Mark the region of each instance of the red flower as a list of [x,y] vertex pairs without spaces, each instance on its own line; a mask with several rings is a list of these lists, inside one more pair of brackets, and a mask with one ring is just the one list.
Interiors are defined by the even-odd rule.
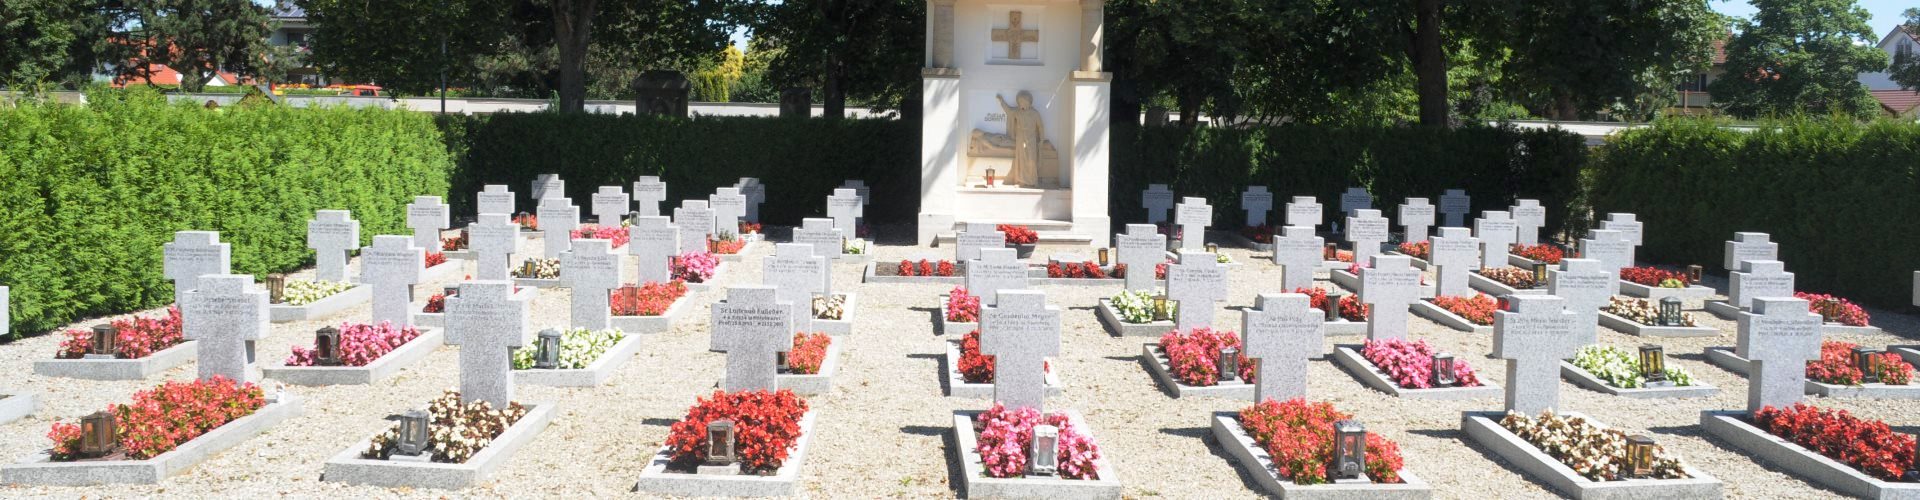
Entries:
[[[1521,245],[1517,244],[1510,247],[1510,253],[1528,259],[1552,265],[1559,265],[1564,256],[1562,248],[1548,244],[1530,245]],[[1655,284],[1649,286],[1658,286]]]
[[430,268],[446,263],[447,259],[444,253],[440,252],[428,252],[424,254],[424,266]]
[[[1329,402],[1310,403],[1300,398],[1283,402],[1268,400],[1242,410],[1239,419],[1241,424],[1256,443],[1269,453],[1280,476],[1287,478],[1298,484],[1307,485],[1327,482],[1325,471],[1333,459],[1333,423],[1353,416],[1337,411]],[[1366,467],[1368,476],[1377,481],[1389,483],[1402,482],[1397,473],[1404,465],[1397,444],[1375,433],[1369,433],[1366,446]]]
[[792,347],[787,356],[787,361],[790,371],[795,374],[808,375],[818,374],[824,362],[828,348],[832,340],[830,336],[824,333],[818,332],[811,333],[799,332],[794,335]]
[[[1231,347],[1242,350],[1241,341],[1233,331],[1198,328],[1186,334],[1171,331],[1161,337],[1158,345],[1168,357],[1171,374],[1185,384],[1195,386],[1212,386],[1217,384],[1220,375],[1217,364],[1224,348]],[[1255,371],[1252,363],[1243,353],[1237,356],[1238,376],[1248,382],[1253,382]]]
[[1500,308],[1499,303],[1492,298],[1484,294],[1476,294],[1470,297],[1460,296],[1439,296],[1432,299],[1432,303],[1477,325],[1485,326],[1493,324],[1493,313]]
[[709,449],[707,427],[712,420],[731,419],[735,425],[736,448],[744,472],[757,474],[777,471],[787,457],[791,446],[800,436],[799,421],[808,410],[808,403],[783,388],[777,392],[762,391],[714,392],[710,398],[700,398],[695,406],[689,409],[687,417],[671,426],[666,443],[671,450],[673,464],[677,469],[688,470],[705,460]]
[[997,230],[1004,233],[1004,240],[1006,244],[1013,245],[1023,245],[1036,243],[1038,238],[1037,233],[1025,226],[1017,225],[1002,224],[997,226]]
[[1890,481],[1898,481],[1914,461],[1915,439],[1913,435],[1896,433],[1885,422],[1854,417],[1844,410],[1833,410],[1798,403],[1783,409],[1767,406],[1752,415],[1752,420],[1759,427],[1820,454],[1851,465],[1875,477]]
[[673,280],[666,283],[649,282],[637,287],[630,283],[614,290],[610,298],[609,307],[614,316],[661,316],[679,299],[687,293],[687,288],[683,281]]

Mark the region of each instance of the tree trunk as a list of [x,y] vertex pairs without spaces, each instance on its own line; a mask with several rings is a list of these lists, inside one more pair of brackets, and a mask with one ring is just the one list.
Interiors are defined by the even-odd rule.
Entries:
[[836,53],[828,56],[823,88],[824,95],[824,105],[823,116],[828,119],[837,120],[845,117],[846,94],[844,86],[845,73],[841,57]]
[[[844,119],[846,99],[844,61],[841,55],[855,48],[848,46],[851,36],[844,35],[836,38],[833,49],[826,56],[823,68],[822,83],[824,96],[823,115],[826,119],[835,120]],[[847,25],[853,22],[850,15],[852,7],[846,1],[823,1],[816,4],[821,18],[846,33],[851,32],[852,27]]]
[[560,112],[583,112],[586,94],[585,65],[591,37],[592,19],[597,9],[597,0],[553,0],[552,6],[555,19],[555,37],[559,50],[560,75],[558,92]]
[[1442,0],[1417,0],[1416,31],[1412,54],[1416,71],[1419,117],[1422,125],[1433,127],[1444,127],[1449,125],[1448,112],[1447,62],[1442,42],[1441,24],[1442,10]]

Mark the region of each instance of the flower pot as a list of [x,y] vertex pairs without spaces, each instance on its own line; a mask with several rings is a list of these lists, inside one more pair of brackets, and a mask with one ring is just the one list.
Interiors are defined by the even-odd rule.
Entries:
[[1016,250],[1017,258],[1024,259],[1030,258],[1036,249],[1037,244],[1016,244],[1011,246]]

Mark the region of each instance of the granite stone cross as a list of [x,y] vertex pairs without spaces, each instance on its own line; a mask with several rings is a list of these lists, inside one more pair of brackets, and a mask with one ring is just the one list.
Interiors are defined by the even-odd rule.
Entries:
[[848,189],[853,189],[861,201],[863,207],[869,203],[871,198],[870,193],[870,188],[865,184],[864,180],[854,179],[845,181],[839,188]]
[[666,199],[667,191],[667,185],[656,176],[642,176],[639,181],[632,183],[632,197],[638,205],[640,216],[661,216],[659,204]]
[[829,217],[833,219],[835,228],[842,231],[843,236],[849,239],[857,238],[858,219],[864,215],[863,198],[853,189],[835,189],[832,195],[827,198],[827,209]]
[[680,232],[680,252],[684,253],[709,251],[709,240],[713,237],[715,228],[715,214],[706,200],[682,200],[680,207],[674,210],[673,221]]
[[724,234],[739,234],[740,221],[746,216],[746,196],[736,187],[717,188],[715,193],[709,196],[709,206],[713,210],[715,219],[714,226],[717,233]]
[[965,280],[968,292],[980,298],[981,304],[990,305],[999,304],[998,297],[1002,291],[1029,289],[1029,283],[1026,263],[1018,260],[1016,250],[1008,248],[988,248],[980,250],[980,258],[966,262],[967,270]]
[[834,220],[826,218],[807,218],[802,220],[801,226],[792,230],[792,242],[809,245],[810,250],[814,255],[836,259],[840,258],[845,250],[844,238],[840,231],[834,227]]
[[1181,227],[1180,238],[1182,250],[1198,250],[1204,248],[1205,234],[1207,227],[1211,224],[1212,214],[1212,208],[1204,198],[1192,197],[1186,197],[1175,208],[1175,223]]
[[737,185],[746,199],[746,211],[745,220],[754,223],[760,223],[760,207],[765,201],[766,187],[758,178],[750,177],[741,177]]
[[572,232],[579,227],[580,213],[578,207],[572,204],[569,199],[562,197],[551,197],[540,200],[537,209],[540,228],[543,234],[544,258],[557,258],[571,248]]
[[1148,223],[1157,225],[1168,220],[1168,216],[1175,203],[1174,194],[1166,184],[1150,184],[1148,188],[1142,192],[1142,203],[1146,210]]
[[1285,205],[1286,211],[1286,225],[1306,227],[1317,231],[1317,226],[1323,222],[1323,212],[1322,207],[1313,196],[1297,196]]
[[163,276],[174,283],[175,304],[179,304],[185,293],[197,288],[201,275],[223,275],[231,273],[231,245],[219,241],[219,233],[214,231],[178,231],[172,242],[163,244]]
[[1767,233],[1749,232],[1736,232],[1733,240],[1725,242],[1725,258],[1723,264],[1724,268],[1730,271],[1736,271],[1741,269],[1740,262],[1748,260],[1778,260],[1778,244],[1770,241],[1770,237]]
[[1601,221],[1601,228],[1604,229],[1621,231],[1629,242],[1635,247],[1641,246],[1643,242],[1643,223],[1637,220],[1635,214],[1627,213],[1608,213],[1608,219]]
[[491,184],[484,186],[484,190],[476,194],[477,214],[491,213],[500,214],[514,214],[516,206],[515,193],[511,192],[506,185]]
[[1398,219],[1405,232],[1404,242],[1420,242],[1428,239],[1429,230],[1435,223],[1435,209],[1426,198],[1408,198],[1405,203],[1398,206]]
[[1226,266],[1218,262],[1216,256],[1210,253],[1183,250],[1179,254],[1179,261],[1169,266],[1167,274],[1167,298],[1179,304],[1175,315],[1176,331],[1186,332],[1199,328],[1211,328],[1214,319],[1216,303],[1226,300],[1227,288]]
[[775,254],[762,260],[762,279],[764,285],[775,287],[778,300],[795,305],[791,308],[792,324],[798,331],[812,331],[812,300],[815,295],[830,293],[827,282],[830,277],[831,264],[827,258],[815,255],[810,245],[799,243],[785,243],[776,245]]
[[1439,211],[1443,214],[1445,227],[1465,227],[1465,216],[1471,212],[1471,197],[1466,194],[1464,190],[1456,189],[1445,190],[1440,199]]
[[1539,231],[1546,225],[1546,209],[1540,205],[1537,199],[1519,199],[1509,210],[1516,227],[1516,244],[1527,245],[1537,245],[1539,241]]
[[487,402],[495,409],[505,408],[514,400],[514,378],[511,372],[512,351],[525,345],[525,338],[529,324],[528,298],[514,294],[515,285],[511,281],[481,280],[461,282],[457,296],[445,298],[445,336],[447,344],[459,346],[459,383],[462,403]]
[[1344,216],[1349,217],[1355,216],[1357,211],[1371,209],[1372,205],[1371,195],[1366,189],[1359,187],[1351,187],[1341,194],[1341,209]]
[[1002,248],[1006,246],[1004,232],[998,230],[994,224],[973,222],[967,223],[964,231],[956,235],[956,262],[963,262],[978,259],[980,255],[980,250],[990,248]]
[[315,250],[316,259],[316,278],[323,281],[342,282],[347,281],[347,264],[349,252],[358,247],[360,237],[358,221],[353,219],[348,210],[318,210],[314,219],[307,221],[307,248]]
[[1264,186],[1250,186],[1241,194],[1241,207],[1246,213],[1246,227],[1259,227],[1267,224],[1267,215],[1273,208],[1273,194]]
[[1126,232],[1115,235],[1117,251],[1117,262],[1128,267],[1125,276],[1127,291],[1153,291],[1156,287],[1156,269],[1158,264],[1165,261],[1166,236],[1159,233],[1153,224],[1127,224]]
[[1507,211],[1484,211],[1481,218],[1475,220],[1474,236],[1481,240],[1481,269],[1491,269],[1507,266],[1509,251],[1516,238],[1516,224]]
[[198,288],[189,292],[180,306],[184,340],[195,340],[199,380],[210,380],[217,375],[238,382],[258,381],[254,373],[255,341],[264,338],[270,329],[269,300],[267,291],[255,287],[249,275],[222,274],[203,276]]
[[1324,260],[1324,238],[1317,236],[1311,226],[1286,226],[1273,238],[1272,253],[1272,262],[1282,267],[1283,275],[1282,289],[1290,291],[1311,285],[1315,274]]
[[10,288],[7,286],[0,286],[0,335],[5,335],[10,333],[10,313],[9,309],[10,299]]
[[1374,255],[1368,266],[1360,269],[1360,281],[1359,300],[1369,306],[1368,338],[1375,341],[1406,338],[1408,330],[1409,306],[1420,299],[1421,289],[1420,282],[1421,272],[1411,267],[1411,258],[1399,255]]
[[1001,295],[1002,301],[998,306],[983,306],[980,321],[981,334],[980,353],[995,357],[994,400],[1010,409],[1031,408],[1044,412],[1046,359],[1061,354],[1061,314],[1059,308],[1047,304],[1044,292],[1033,290],[1009,290]]
[[413,245],[409,237],[397,235],[378,235],[373,238],[373,244],[361,249],[361,282],[370,286],[371,294],[372,324],[377,325],[384,321],[397,326],[412,326],[412,287],[422,281],[425,267],[424,262],[425,250]]
[[632,226],[628,228],[629,236],[628,252],[636,257],[637,277],[636,283],[644,284],[649,282],[666,283],[671,280],[671,260],[679,251],[679,231],[667,216],[639,216]]
[[1784,263],[1776,260],[1749,260],[1741,262],[1740,271],[1730,272],[1729,303],[1743,309],[1751,308],[1755,299],[1762,297],[1794,297],[1795,275],[1784,270]]
[[730,286],[728,290],[727,299],[712,306],[710,350],[726,353],[726,368],[723,389],[727,391],[762,390],[771,391],[777,389],[777,354],[791,350],[794,329],[792,310],[798,305],[778,299],[777,288],[769,286]]
[[1367,262],[1370,257],[1380,253],[1381,246],[1391,238],[1389,222],[1378,210],[1362,209],[1354,212],[1352,216],[1346,218],[1346,229],[1344,236],[1353,248],[1354,262]]
[[1580,254],[1583,258],[1601,261],[1602,268],[1617,279],[1610,290],[1617,294],[1619,290],[1618,278],[1622,268],[1632,267],[1634,260],[1634,247],[1623,232],[1615,230],[1596,229],[1591,231],[1588,238],[1580,240]]
[[1560,269],[1550,270],[1548,284],[1549,294],[1565,299],[1566,309],[1576,314],[1575,330],[1583,346],[1597,342],[1599,310],[1608,304],[1618,285],[1618,280],[1606,270],[1599,260],[1567,258],[1562,260]]
[[565,182],[556,174],[539,174],[533,183],[532,188],[534,198],[536,201],[559,197],[566,197],[565,190]]
[[621,218],[627,215],[631,210],[631,201],[629,195],[619,186],[600,186],[597,192],[591,194],[591,210],[598,225],[605,227],[615,227],[621,225]]
[[441,200],[440,196],[416,196],[414,201],[407,206],[407,227],[413,230],[414,244],[423,248],[440,249],[440,231],[451,226],[449,209]]
[[1429,263],[1437,268],[1437,294],[1445,296],[1460,296],[1470,293],[1469,275],[1473,269],[1478,269],[1480,262],[1480,240],[1471,236],[1470,230],[1464,227],[1438,227],[1438,236],[1433,237],[1429,255]]
[[560,280],[571,288],[570,317],[572,328],[583,328],[596,331],[610,327],[609,292],[620,285],[620,255],[611,249],[611,241],[603,239],[582,239],[574,242],[573,249],[560,256]]
[[520,226],[512,222],[510,214],[496,213],[480,213],[476,221],[468,225],[469,247],[475,255],[475,277],[481,280],[510,280],[510,262],[513,255],[519,253]]
[[1738,320],[1738,353],[1749,360],[1748,378],[1749,382],[1747,409],[1750,414],[1766,406],[1784,408],[1801,401],[1805,392],[1805,362],[1820,358],[1822,317],[1810,312],[1807,300],[1785,297],[1756,297],[1751,312],[1742,311]]
[[1531,416],[1549,409],[1558,409],[1560,366],[1562,360],[1570,358],[1585,344],[1575,330],[1576,314],[1566,309],[1565,299],[1549,295],[1511,295],[1506,297],[1511,311],[1495,311],[1493,357],[1506,359],[1505,409]]
[[1303,294],[1284,293],[1258,295],[1255,308],[1243,311],[1242,330],[1245,334],[1244,355],[1254,360],[1257,371],[1254,404],[1269,400],[1285,401],[1306,396],[1309,359],[1320,357],[1324,338],[1323,313],[1311,307],[1311,298]]

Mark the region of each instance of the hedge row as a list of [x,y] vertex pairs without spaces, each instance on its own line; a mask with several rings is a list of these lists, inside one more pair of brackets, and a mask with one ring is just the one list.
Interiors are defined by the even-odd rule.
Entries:
[[32,103],[0,108],[0,236],[0,284],[11,285],[14,337],[57,327],[79,318],[154,307],[171,302],[172,284],[162,278],[162,246],[177,230],[217,230],[232,247],[234,273],[258,274],[295,269],[312,261],[312,251],[305,248],[304,223],[319,209],[350,209],[362,224],[362,236],[404,233],[404,205],[416,194],[444,194],[452,162],[427,114],[374,110],[233,107],[211,110],[189,105],[170,105],[150,91],[92,93],[87,107]]
[[1724,260],[1724,243],[1736,232],[1769,232],[1799,289],[1837,294],[1858,301],[1890,307],[1908,303],[1910,271],[1920,267],[1920,230],[1920,124],[1812,119],[1771,123],[1750,132],[1725,129],[1710,121],[1666,120],[1654,126],[1620,133],[1598,152],[1588,183],[1594,212],[1633,211],[1645,222],[1645,243],[1638,256],[1641,260],[1673,264],[1704,264],[1717,269]]

